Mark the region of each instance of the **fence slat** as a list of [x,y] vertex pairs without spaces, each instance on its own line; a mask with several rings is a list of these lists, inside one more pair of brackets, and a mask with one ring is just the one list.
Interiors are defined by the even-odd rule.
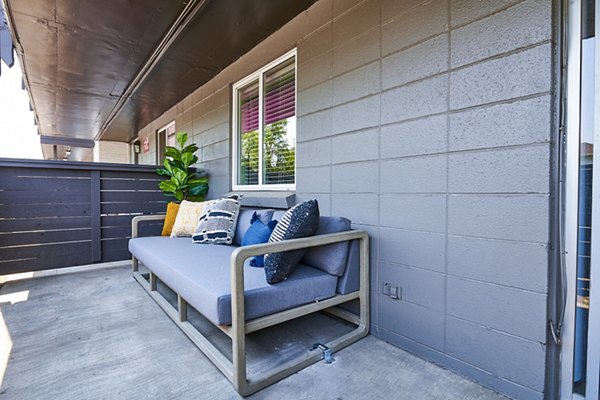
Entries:
[[72,203],[75,201],[79,203],[86,203],[90,201],[90,193],[89,184],[80,191],[48,190],[28,191],[22,190],[10,190],[0,191],[0,204],[7,205],[26,204],[30,205],[43,204],[51,204]]
[[137,179],[101,179],[101,190],[130,190],[133,188],[140,190],[158,190],[158,184],[159,180]]
[[86,190],[89,186],[90,181],[89,177],[82,179],[50,177],[28,178],[22,178],[11,176],[6,176],[2,173],[2,185],[0,189],[9,190],[40,191],[48,191],[60,189],[61,191],[70,192],[78,192]]
[[32,258],[31,259],[0,262],[0,270],[3,274],[14,273],[37,271],[49,269],[55,269],[73,266],[85,265],[90,264],[89,252],[84,252],[80,253],[71,253],[67,255],[63,255],[50,257]]
[[38,178],[38,177],[54,179],[59,178],[89,178],[89,170],[84,170],[72,169],[68,167],[60,168],[46,168],[42,169],[36,168],[31,168],[27,166],[21,167],[8,167],[2,166],[3,176],[8,177],[34,178]]
[[34,206],[30,205],[17,204],[15,205],[0,205],[0,218],[21,218],[54,217],[89,216],[91,212],[89,203],[76,204],[66,204],[39,204]]
[[91,241],[83,241],[81,242],[58,243],[46,244],[35,244],[26,246],[2,248],[2,261],[8,261],[26,259],[51,258],[61,256],[67,256],[71,254],[87,254],[86,262],[91,263]]
[[143,179],[159,181],[165,179],[154,172],[137,172],[134,174],[128,171],[102,171],[102,179],[117,178],[128,178]]
[[3,247],[12,246],[25,245],[35,243],[39,244],[54,243],[77,241],[91,240],[91,232],[89,228],[83,229],[63,230],[28,232],[6,233],[0,233],[0,252]]
[[0,220],[0,232],[19,232],[45,230],[64,229],[83,228],[90,227],[90,216],[73,216],[75,217],[51,218],[35,218],[12,219]]
[[164,202],[169,201],[162,192],[158,191],[148,192],[126,192],[101,192],[101,201],[106,203],[115,202],[157,202]]
[[[131,236],[131,224],[125,224],[120,226],[102,227],[102,237],[107,239],[114,238],[122,238]],[[139,236],[149,236],[160,235],[162,230],[163,224],[161,220],[160,223],[151,223],[149,222],[140,224],[138,232]]]
[[162,213],[166,212],[166,200],[161,202],[127,203],[101,203],[101,210],[102,214],[111,214],[134,213]]

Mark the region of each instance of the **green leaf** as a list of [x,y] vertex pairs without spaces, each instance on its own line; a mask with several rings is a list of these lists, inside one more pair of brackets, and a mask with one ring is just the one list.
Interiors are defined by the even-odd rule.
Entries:
[[181,131],[176,134],[176,140],[180,147],[183,149],[188,138],[188,134],[185,132],[181,132]]
[[179,160],[181,157],[181,151],[173,147],[167,146],[165,149],[165,156],[168,157],[169,157],[175,160]]
[[188,180],[188,185],[192,186],[206,184],[208,183],[208,179],[206,178],[194,178]]
[[182,190],[178,190],[175,192],[175,196],[178,201],[180,201],[184,200],[184,195]]
[[[193,160],[195,157],[192,153],[188,152],[184,152],[181,157],[181,160],[183,164],[186,168],[190,166],[193,162]],[[196,159],[197,161],[197,156]]]
[[170,162],[170,163],[174,170],[187,170],[187,168],[185,167],[181,161],[176,161],[174,160]]
[[159,188],[162,190],[166,192],[175,193],[177,190],[177,185],[173,182],[170,180],[166,180],[159,183]]
[[187,173],[183,171],[179,170],[174,172],[174,176],[173,176],[180,186],[187,184]]
[[188,192],[192,195],[200,195],[204,196],[208,191],[209,187],[207,183],[202,183],[204,184],[195,185],[190,187]]
[[157,174],[160,175],[165,176],[169,176],[171,175],[169,171],[164,168],[157,168],[156,171]]
[[194,143],[192,143],[181,150],[182,153],[187,153],[185,152],[194,153],[199,149],[198,146]]

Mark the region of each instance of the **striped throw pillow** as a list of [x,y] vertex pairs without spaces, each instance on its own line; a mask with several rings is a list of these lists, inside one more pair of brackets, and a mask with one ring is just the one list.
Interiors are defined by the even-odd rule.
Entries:
[[[311,236],[315,234],[319,223],[319,211],[317,199],[313,199],[299,204],[291,208],[285,213],[277,224],[269,239],[269,243]],[[305,253],[305,249],[282,252],[265,254],[264,265],[267,283],[272,284],[285,280],[294,270]]]
[[225,244],[232,244],[235,233],[237,221],[241,204],[241,199],[242,195],[232,195],[220,199],[207,206],[199,219],[195,232],[192,236],[193,242],[198,243]]

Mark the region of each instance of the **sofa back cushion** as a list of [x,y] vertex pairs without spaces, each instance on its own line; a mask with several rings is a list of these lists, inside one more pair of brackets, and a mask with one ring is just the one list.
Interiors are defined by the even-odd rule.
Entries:
[[236,232],[233,240],[233,244],[237,246],[242,245],[242,241],[244,236],[251,224],[251,219],[255,211],[258,217],[263,224],[268,224],[272,219],[274,213],[274,209],[265,209],[251,208],[241,207],[236,228]]
[[[303,258],[301,263],[317,268],[332,275],[341,276],[345,273],[348,255],[348,242],[342,242],[319,247],[315,247],[308,249]],[[335,233],[351,230],[351,221],[343,217],[321,216],[316,235]]]
[[337,293],[344,294],[350,293],[359,290],[360,286],[360,244],[359,240],[352,240],[349,245],[347,261],[344,274],[338,278],[337,289]]

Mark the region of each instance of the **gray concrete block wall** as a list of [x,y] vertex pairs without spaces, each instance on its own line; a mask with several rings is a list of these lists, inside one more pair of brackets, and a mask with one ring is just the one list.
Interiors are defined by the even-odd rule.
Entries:
[[[318,198],[322,214],[342,215],[352,219],[354,227],[367,230],[371,237],[371,291],[372,333],[407,350],[458,371],[515,398],[542,399],[544,390],[549,223],[552,92],[552,3],[541,0],[321,0],[226,69],[140,133],[146,135],[170,117],[187,130],[201,149],[200,165],[211,174],[211,198],[231,190],[231,85],[295,46],[297,50],[297,176],[296,201]],[[382,292],[385,282],[401,287],[402,299],[393,300]]]
[[[319,91],[333,90],[315,103],[320,106],[299,116],[298,140],[308,148],[331,149],[331,186],[332,212],[344,213],[370,229],[378,244],[372,287],[377,293],[375,333],[391,342],[460,371],[517,398],[542,398],[544,385],[545,306],[546,308],[551,96],[551,6],[544,1],[385,1],[346,3],[340,6],[333,2],[332,22],[298,43],[299,55],[299,102]],[[393,300],[382,294],[385,282],[403,287],[403,300]],[[325,158],[315,150],[321,173],[326,173]],[[327,136],[318,128],[319,119],[332,128]],[[470,336],[477,335],[478,348],[469,347]],[[516,349],[522,353],[512,358],[502,354]],[[374,24],[372,14],[380,11],[379,24]],[[326,187],[326,180],[318,178],[319,191]],[[313,185],[307,184],[308,191],[316,191]]]

